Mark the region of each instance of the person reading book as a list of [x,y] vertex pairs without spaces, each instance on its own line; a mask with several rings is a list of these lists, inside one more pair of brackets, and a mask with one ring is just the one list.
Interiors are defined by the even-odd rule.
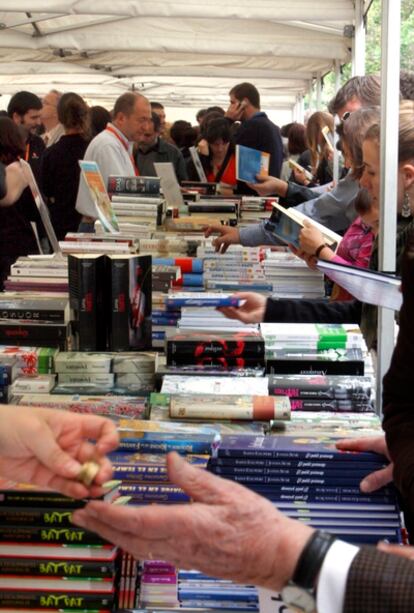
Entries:
[[[295,178],[295,182],[307,186],[324,185],[332,182],[333,178],[332,164],[333,152],[334,118],[327,112],[317,111],[310,116],[306,125],[306,134],[308,145],[308,149],[300,155],[297,161],[300,166],[310,171],[313,176],[311,180],[303,173],[294,168],[293,173]],[[325,133],[322,131],[326,129]]]
[[[284,299],[276,300],[252,293],[237,294],[246,301],[238,310],[231,307],[223,309],[224,315],[248,323],[267,321],[336,323],[356,323],[360,325],[369,349],[376,347],[377,322],[376,307],[362,303],[356,300],[327,303],[323,301],[295,300]],[[414,103],[410,101],[403,101],[400,106],[399,153],[397,208],[399,214],[396,246],[397,260],[397,275],[399,272],[400,258],[414,224],[412,214],[414,210]],[[377,123],[368,130],[363,143],[363,158],[364,168],[360,183],[370,194],[373,206],[378,206],[380,186],[380,127]],[[378,270],[378,243],[376,238],[369,264],[369,269]]]
[[[7,405],[0,407],[0,473],[1,477],[52,489],[75,498],[82,498],[88,496],[99,496],[102,492],[102,484],[111,478],[112,472],[111,464],[105,456],[119,445],[118,436],[114,422],[108,419],[93,415],[84,415],[50,409]],[[87,487],[78,480],[82,465],[88,461],[93,461],[100,466],[91,487]]]
[[[221,184],[220,187],[220,193],[230,196],[237,187],[235,156],[235,149],[231,141],[230,127],[228,121],[222,117],[217,117],[203,123],[202,134],[207,150],[203,155],[200,151],[199,157],[204,169],[207,181]],[[188,166],[190,179],[199,181],[197,172],[192,161],[189,161]]]

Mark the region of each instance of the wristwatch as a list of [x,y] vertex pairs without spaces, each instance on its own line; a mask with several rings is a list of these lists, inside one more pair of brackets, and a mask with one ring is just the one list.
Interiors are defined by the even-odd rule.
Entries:
[[300,613],[316,613],[316,591],[315,584],[326,554],[336,538],[325,532],[317,530],[312,535],[305,546],[300,556],[291,581],[282,589],[281,594],[283,601],[292,611],[296,611]]

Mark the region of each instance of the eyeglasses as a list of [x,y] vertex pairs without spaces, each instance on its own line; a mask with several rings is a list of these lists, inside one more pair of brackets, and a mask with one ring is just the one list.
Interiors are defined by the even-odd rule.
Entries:
[[346,111],[343,115],[341,119],[343,120],[341,121],[345,121],[351,116],[352,112],[350,111]]

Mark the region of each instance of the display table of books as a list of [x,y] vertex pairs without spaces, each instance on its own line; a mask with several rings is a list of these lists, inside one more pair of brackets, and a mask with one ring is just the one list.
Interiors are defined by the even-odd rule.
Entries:
[[[338,452],[334,446],[335,438],[379,433],[382,428],[374,407],[372,365],[359,328],[353,325],[283,324],[248,325],[227,318],[214,307],[242,304],[233,291],[244,289],[290,297],[323,297],[323,274],[310,270],[284,248],[250,248],[232,245],[226,254],[218,254],[200,230],[206,218],[249,223],[254,218],[267,218],[271,212],[264,199],[240,198],[221,200],[194,198],[187,217],[169,217],[170,232],[165,231],[167,207],[158,192],[151,196],[128,192],[131,184],[115,179],[110,182],[117,194],[111,199],[121,233],[106,235],[98,224],[96,235],[71,234],[61,243],[62,255],[21,258],[13,265],[0,301],[0,401],[17,405],[51,407],[106,416],[117,421],[121,443],[111,457],[115,481],[107,485],[106,499],[113,504],[191,503],[187,494],[168,480],[165,454],[174,449],[199,468],[239,482],[266,497],[291,517],[329,531],[352,543],[404,542],[405,536],[395,490],[391,486],[369,495],[359,492],[359,482],[369,472],[385,465],[386,459],[375,454]],[[258,611],[257,588],[178,569],[164,560],[138,560],[69,523],[71,511],[83,502],[3,481],[0,486],[0,608],[9,610],[98,610],[103,613],[119,609],[150,608],[183,608]]]

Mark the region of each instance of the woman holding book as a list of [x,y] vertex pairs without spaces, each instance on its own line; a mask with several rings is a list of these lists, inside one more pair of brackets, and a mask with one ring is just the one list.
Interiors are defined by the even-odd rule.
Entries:
[[306,136],[308,144],[308,149],[299,156],[297,163],[305,169],[311,172],[313,179],[311,180],[304,174],[294,168],[293,171],[295,182],[310,187],[317,185],[321,186],[332,182],[333,178],[332,163],[333,153],[334,117],[327,112],[317,111],[309,117],[306,127]]
[[[277,300],[253,293],[244,293],[238,295],[246,301],[243,306],[237,309],[231,307],[222,309],[226,316],[248,323],[265,321],[273,322],[359,323],[369,349],[376,348],[377,322],[377,312],[376,307],[362,303],[357,300],[327,303],[323,300],[319,301],[281,299]],[[407,238],[414,227],[413,217],[414,205],[414,103],[410,101],[402,101],[400,108],[398,193],[397,197],[398,225],[396,246],[397,262],[397,274],[400,269],[400,258],[406,244]],[[378,206],[380,185],[380,128],[377,123],[368,130],[363,145],[363,173],[359,183],[369,192],[374,206]],[[378,270],[378,243],[376,238],[368,267],[374,270]]]
[[[224,118],[217,117],[208,122],[203,129],[203,140],[207,143],[208,149],[208,153],[199,155],[206,175],[207,181],[220,184],[220,193],[224,195],[232,195],[237,185],[236,173],[235,152],[234,144],[231,141],[230,123]],[[190,180],[199,180],[198,175],[191,161],[188,168]]]

